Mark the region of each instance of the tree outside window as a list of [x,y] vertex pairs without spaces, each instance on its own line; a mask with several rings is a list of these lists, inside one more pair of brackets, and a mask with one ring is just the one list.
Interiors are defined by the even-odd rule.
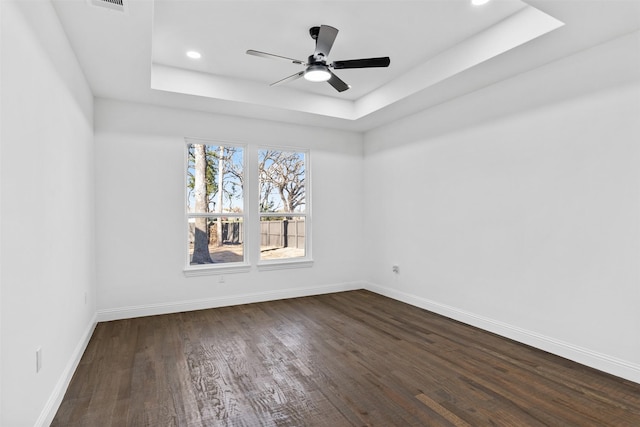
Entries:
[[306,160],[307,156],[305,152],[286,151],[271,149],[258,150],[259,205],[260,209],[260,261],[296,258],[304,258],[307,253],[308,232],[307,227],[307,184],[306,180],[307,168]]
[[214,145],[202,143],[188,143],[187,148],[188,155],[187,166],[187,212],[189,232],[188,252],[190,265],[243,262],[245,255],[243,225],[245,221],[244,210],[244,147],[229,145]]

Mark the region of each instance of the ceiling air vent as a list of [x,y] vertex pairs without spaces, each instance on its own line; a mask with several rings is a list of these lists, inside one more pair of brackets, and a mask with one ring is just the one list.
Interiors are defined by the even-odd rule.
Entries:
[[125,12],[124,0],[87,0],[90,5],[98,7],[112,10],[121,12]]

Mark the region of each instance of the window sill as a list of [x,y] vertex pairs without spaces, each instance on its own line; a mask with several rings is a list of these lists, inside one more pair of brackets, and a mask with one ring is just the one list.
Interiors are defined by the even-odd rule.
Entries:
[[186,267],[183,272],[186,277],[191,277],[204,276],[225,274],[242,273],[249,272],[252,267],[248,264],[236,264],[232,265],[226,266],[219,265],[213,266],[209,265],[193,266]]
[[311,259],[301,259],[303,260],[280,261],[267,262],[263,262],[257,265],[258,271],[268,271],[284,269],[307,268],[312,267],[315,262]]

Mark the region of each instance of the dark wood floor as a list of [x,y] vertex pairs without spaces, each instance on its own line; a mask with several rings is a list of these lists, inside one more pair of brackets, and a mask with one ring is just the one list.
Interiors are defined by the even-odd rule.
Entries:
[[364,290],[311,297],[101,323],[96,329],[55,418],[53,426],[420,426],[640,426],[640,384],[626,381]]

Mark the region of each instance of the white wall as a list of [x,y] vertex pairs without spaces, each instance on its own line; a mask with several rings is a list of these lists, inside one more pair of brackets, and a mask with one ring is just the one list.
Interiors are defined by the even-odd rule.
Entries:
[[[47,424],[60,399],[94,324],[95,290],[93,259],[93,198],[92,95],[50,3],[40,1],[24,2],[2,1],[2,77],[1,242],[2,266],[1,349],[2,425],[14,427]],[[42,370],[36,374],[35,350],[42,347]],[[85,304],[85,291],[89,300]]]
[[[366,267],[371,289],[530,344],[640,383],[640,268],[640,79],[639,40],[637,33],[505,81],[431,110],[368,133],[365,137],[365,246],[368,250]],[[593,82],[597,78],[586,65],[600,61],[612,52],[620,53],[608,66],[611,74],[627,75],[630,66],[636,81]],[[502,114],[480,122],[463,114],[494,109],[496,101],[502,102]],[[519,106],[519,112],[509,113],[510,101]],[[526,107],[520,100],[533,98],[536,104]],[[401,274],[393,275],[390,267],[397,262]],[[459,122],[459,129],[442,125]],[[581,95],[575,89],[583,83]]]
[[[149,106],[99,99],[95,103],[96,213],[98,292],[99,319],[107,319],[208,307],[361,287],[362,271],[362,138],[359,134]],[[220,284],[218,276],[184,277],[184,136],[248,143],[251,150],[257,144],[266,144],[310,148],[313,212],[313,267],[286,270],[225,274],[225,284]]]

